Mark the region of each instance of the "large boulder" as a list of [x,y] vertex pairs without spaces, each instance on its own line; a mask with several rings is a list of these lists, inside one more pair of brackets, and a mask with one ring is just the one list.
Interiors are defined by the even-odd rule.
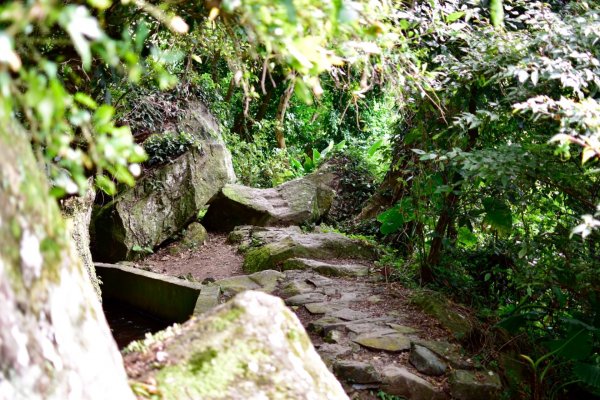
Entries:
[[144,369],[137,365],[129,372],[134,385],[151,382],[165,399],[193,398],[198,399],[315,399],[348,399],[339,383],[327,368],[315,350],[297,317],[285,307],[281,299],[259,292],[247,291],[236,296],[229,302],[203,314],[201,319],[193,319],[178,328],[171,330],[171,334],[157,334],[158,340],[147,339],[145,344],[135,343],[129,346],[126,359],[136,360],[143,359],[151,360]]
[[352,258],[367,260],[373,260],[377,258],[377,251],[373,246],[361,240],[350,238],[344,235],[332,232],[322,233],[304,233],[297,227],[289,227],[285,228],[242,226],[237,228],[230,234],[229,241],[240,244],[240,250],[245,253],[244,270],[249,273],[267,269],[277,269],[284,261],[294,258],[329,260]]
[[68,233],[71,237],[76,253],[81,260],[98,298],[101,299],[101,292],[99,282],[92,259],[90,248],[90,238],[89,229],[95,192],[92,179],[88,180],[89,187],[84,196],[74,196],[60,201],[60,205],[61,213],[66,223]]
[[235,180],[230,154],[220,137],[216,123],[204,106],[196,104],[196,108],[192,107],[184,113],[181,124],[181,129],[196,136],[199,144],[171,162],[153,169],[148,172],[137,182],[136,186],[118,195],[114,200],[95,211],[91,229],[92,235],[92,252],[96,261],[113,262],[134,258],[137,253],[149,251],[183,229],[188,223],[196,218],[199,212],[215,194],[219,192],[224,185]]
[[327,184],[328,180],[318,172],[299,179],[293,180],[282,184],[274,188],[260,189],[234,184],[225,185],[219,194],[210,200],[210,206],[203,220],[203,224],[210,230],[223,231],[230,231],[238,225],[277,226],[286,226],[319,221],[328,211],[336,194]]

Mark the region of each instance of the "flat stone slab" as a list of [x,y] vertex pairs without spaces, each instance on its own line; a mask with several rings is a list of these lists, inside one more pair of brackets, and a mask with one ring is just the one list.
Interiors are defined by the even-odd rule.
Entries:
[[313,293],[309,293],[301,294],[287,298],[285,301],[287,305],[295,306],[308,304],[309,303],[320,303],[325,301],[327,297],[323,294],[319,293]]
[[359,264],[335,264],[304,258],[292,258],[285,261],[281,267],[285,270],[291,270],[295,269],[304,270],[310,270],[326,276],[339,277],[356,277],[367,276],[369,273],[369,267]]
[[337,377],[350,383],[357,383],[361,384],[381,382],[381,376],[372,365],[364,362],[349,360],[341,360],[334,363],[333,367],[333,371],[336,376]]
[[391,352],[398,352],[410,349],[411,345],[411,340],[407,337],[398,333],[385,334],[374,333],[370,334],[361,335],[352,340],[364,347],[374,350],[381,350]]
[[294,296],[305,293],[314,292],[315,288],[311,285],[303,280],[292,280],[285,284],[282,288],[280,292],[281,297],[286,298]]
[[445,373],[447,366],[435,353],[425,347],[413,343],[410,354],[409,361],[418,371],[426,375],[433,376],[440,376]]
[[339,310],[331,312],[330,315],[348,321],[361,320],[366,318],[370,315],[361,311],[349,309],[350,308],[344,308]]
[[469,360],[464,359],[461,355],[462,346],[443,341],[434,341],[419,339],[412,339],[413,343],[420,345],[427,348],[449,363],[455,369],[474,369],[474,364]]
[[326,335],[331,330],[344,327],[347,323],[347,322],[335,317],[330,316],[326,316],[317,320],[310,322],[308,326],[308,329],[322,335]]
[[336,303],[325,302],[321,302],[323,303],[313,303],[305,304],[305,308],[312,314],[322,314],[331,313],[339,309],[339,305],[337,308],[335,304]]
[[285,278],[284,274],[278,271],[272,270],[263,270],[265,271],[260,271],[249,276],[249,278],[255,282],[262,287],[261,291],[269,293],[273,292],[277,287],[278,283]]
[[214,285],[206,285],[201,288],[194,310],[194,315],[202,314],[216,307],[219,303],[219,299],[221,291],[220,286],[212,284]]
[[488,399],[492,400],[498,398],[502,387],[499,375],[491,371],[485,372],[480,372],[461,370],[454,370],[449,377],[450,390],[452,397],[458,400],[469,400]]
[[[439,391],[431,384],[422,378],[410,372],[405,368],[392,366],[388,366],[381,372],[383,383],[381,389],[389,394],[403,397],[412,400],[441,400],[446,398],[445,394]],[[482,400],[487,398],[483,397],[477,400]]]
[[415,334],[419,332],[419,330],[418,329],[402,325],[393,323],[388,323],[387,325],[391,328],[395,330],[399,333],[406,334]]
[[219,280],[214,283],[220,287],[224,295],[230,296],[249,290],[260,290],[262,287],[248,276],[244,275],[235,276]]

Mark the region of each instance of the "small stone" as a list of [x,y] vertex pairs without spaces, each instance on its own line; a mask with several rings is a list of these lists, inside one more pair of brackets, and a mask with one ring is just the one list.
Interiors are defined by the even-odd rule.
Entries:
[[432,376],[439,376],[444,374],[446,369],[446,364],[441,360],[430,350],[422,346],[413,344],[411,350],[409,361],[418,371],[424,374]]
[[331,311],[332,310],[328,303],[323,302],[325,303],[311,303],[305,304],[305,308],[312,314],[324,314]]
[[326,335],[330,331],[334,329],[344,327],[347,322],[337,318],[330,316],[326,316],[314,321],[313,321],[308,324],[308,329],[313,331],[319,334]]
[[316,287],[325,287],[333,285],[335,281],[329,278],[318,275],[315,274],[306,279],[306,281],[311,283],[312,284]]
[[369,296],[367,299],[368,302],[374,304],[380,303],[382,300],[381,296],[375,295],[371,295],[373,296]]
[[413,334],[419,332],[419,330],[418,329],[406,326],[393,323],[386,324],[391,328],[395,330],[399,333],[406,334]]
[[364,362],[348,360],[341,360],[334,363],[333,368],[334,373],[338,379],[344,380],[351,383],[365,384],[370,383],[376,383],[381,382],[381,376],[372,365]]
[[367,334],[359,336],[353,340],[355,342],[367,348],[375,350],[382,350],[392,352],[398,352],[410,349],[411,343],[410,339],[403,335],[395,332],[391,334],[384,335],[376,333]]
[[350,321],[359,320],[363,319],[368,317],[369,315],[361,311],[353,310],[348,308],[344,308],[344,309],[339,310],[332,313],[330,314],[333,316],[341,319]]
[[454,370],[450,376],[449,380],[450,390],[452,397],[458,400],[469,400],[488,399],[493,400],[498,398],[502,387],[500,380],[499,375],[495,373],[478,372],[462,370]]
[[314,287],[302,280],[293,280],[288,283],[282,288],[280,293],[283,298],[291,297],[300,294],[314,291]]
[[224,295],[228,297],[249,290],[259,290],[261,287],[248,276],[243,275],[239,276],[236,276],[219,280],[214,283],[219,286],[221,289]]
[[276,289],[278,284],[285,276],[284,274],[278,271],[272,270],[265,270],[252,274],[248,277],[262,287],[261,291],[268,293],[272,292]]
[[420,339],[413,339],[413,343],[420,345],[427,348],[439,356],[451,365],[454,369],[471,369],[475,367],[471,360],[465,360],[461,355],[462,348],[458,345],[443,341],[432,341]]
[[[400,396],[408,398],[412,400],[440,400],[445,398],[444,394],[436,389],[433,385],[416,375],[410,372],[404,368],[392,366],[388,366],[381,372],[383,383],[381,389],[388,394]],[[484,397],[478,400],[485,399]]]
[[339,330],[333,330],[329,331],[324,338],[324,341],[328,343],[339,343],[342,339],[343,335],[342,334]]
[[287,305],[303,305],[309,303],[317,303],[322,302],[326,300],[326,296],[320,293],[316,293],[312,292],[314,293],[309,293],[301,294],[287,298],[285,301]]

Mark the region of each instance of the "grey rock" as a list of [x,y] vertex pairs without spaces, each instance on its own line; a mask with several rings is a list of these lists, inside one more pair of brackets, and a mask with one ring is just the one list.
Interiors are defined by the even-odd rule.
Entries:
[[411,343],[409,338],[396,332],[387,334],[382,334],[380,331],[359,336],[352,340],[364,347],[374,350],[382,350],[390,352],[398,352],[410,349]]
[[219,303],[219,299],[221,291],[220,287],[217,285],[203,285],[198,296],[194,310],[194,315],[202,314],[216,307]]
[[294,306],[302,305],[310,303],[318,303],[322,302],[326,300],[326,296],[324,294],[316,293],[306,293],[290,297],[285,300],[286,304]]
[[245,252],[244,271],[251,273],[266,269],[275,269],[285,261],[292,258],[326,259],[347,258],[353,258],[365,260],[375,259],[377,255],[376,249],[368,243],[357,239],[353,239],[338,233],[302,233],[297,227],[279,228],[237,227],[229,236],[240,244],[240,249]]
[[472,361],[464,358],[461,354],[463,350],[462,350],[461,346],[444,341],[434,341],[419,339],[412,339],[412,342],[427,348],[439,356],[455,369],[471,369],[475,367]]
[[231,184],[224,186],[220,193],[211,200],[211,204],[203,220],[207,227],[214,230],[230,231],[237,226],[246,224],[258,226],[274,226],[295,225],[307,222],[317,222],[328,212],[336,193],[326,185],[316,181],[309,176],[284,183],[274,188],[264,189],[253,188],[241,185]]
[[[235,180],[230,154],[217,133],[214,137],[204,138],[199,141],[201,149],[193,148],[171,162],[148,171],[144,176],[137,181],[135,187],[128,189],[116,196],[114,200],[94,211],[90,230],[92,237],[92,252],[95,261],[113,262],[133,258],[140,255],[140,249],[150,250],[172,237],[197,217],[198,213],[217,192],[226,184]],[[189,131],[192,135],[198,132]]]
[[90,227],[92,208],[95,196],[95,192],[91,177],[88,181],[89,188],[83,196],[76,196],[61,200],[60,204],[61,214],[66,223],[67,230],[71,238],[75,248],[76,253],[82,261],[89,279],[92,284],[98,298],[101,300],[101,293],[100,284],[95,269],[90,248]]
[[226,297],[230,297],[241,292],[249,290],[258,290],[262,287],[258,284],[248,276],[244,275],[240,275],[227,278],[216,281],[215,284],[219,286],[221,290]]
[[331,304],[327,302],[324,302],[320,303],[311,303],[305,304],[305,309],[312,314],[325,314],[333,311],[331,307]]
[[346,381],[352,383],[364,384],[381,382],[381,376],[372,365],[364,362],[349,360],[340,360],[334,363],[333,368],[334,373],[338,378]]
[[258,399],[348,399],[342,387],[325,365],[312,345],[298,318],[284,306],[283,300],[261,292],[247,291],[211,311],[176,328],[177,332],[161,343],[165,354],[164,364],[158,369],[150,368],[149,374],[157,383],[166,399],[230,399],[235,400]]
[[391,328],[395,330],[399,333],[408,334],[413,334],[419,332],[419,330],[418,329],[402,325],[393,323],[388,323],[387,325]]
[[325,335],[324,340],[325,342],[330,343],[339,343],[342,341],[343,335],[341,331],[335,329],[330,331]]
[[344,320],[351,321],[359,320],[367,318],[369,315],[361,311],[349,309],[350,308],[344,308],[339,310],[331,312],[330,315]]
[[278,271],[272,270],[265,270],[253,274],[248,277],[262,287],[261,291],[268,293],[273,292],[277,287],[279,283],[285,276],[284,274]]
[[335,317],[329,316],[325,316],[321,318],[314,321],[312,321],[308,324],[308,329],[322,335],[326,335],[330,331],[334,329],[343,328],[347,323],[347,322]]
[[439,391],[427,381],[401,367],[388,366],[381,372],[383,383],[381,389],[389,394],[406,397],[411,400],[442,400],[446,398],[445,394]]
[[282,267],[285,270],[297,269],[304,270],[310,270],[326,276],[343,277],[359,277],[368,275],[370,267],[359,264],[335,264],[304,258],[292,258],[283,262]]
[[193,222],[188,225],[183,233],[183,237],[173,246],[168,249],[171,254],[178,254],[188,250],[195,249],[199,248],[205,244],[208,238],[208,234],[206,230],[199,222]]
[[303,280],[293,280],[283,285],[280,293],[281,297],[286,298],[310,292],[313,292],[315,288],[311,285],[307,283]]
[[480,372],[461,370],[455,370],[450,375],[449,380],[450,390],[452,397],[458,400],[470,400],[489,399],[491,400],[499,398],[502,387],[499,375],[490,371],[488,372]]
[[424,374],[432,376],[439,376],[444,374],[446,369],[446,364],[441,360],[430,350],[422,346],[413,344],[411,350],[409,361],[418,371]]

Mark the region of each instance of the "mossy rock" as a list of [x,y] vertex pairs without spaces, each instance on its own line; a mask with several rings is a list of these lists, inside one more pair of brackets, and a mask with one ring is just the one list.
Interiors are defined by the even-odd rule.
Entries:
[[338,233],[304,233],[296,227],[282,228],[261,228],[243,227],[235,230],[232,234],[238,242],[241,250],[245,251],[244,272],[251,273],[267,269],[277,269],[284,261],[294,258],[329,260],[344,258],[351,258],[369,261],[377,258],[378,254],[375,247],[359,239],[353,239]]
[[130,344],[129,349],[134,351],[162,351],[161,361],[148,366],[137,379],[142,383],[154,378],[163,399],[199,398],[207,400],[216,399],[247,399],[251,398],[280,399],[348,399],[342,387],[320,359],[297,317],[285,307],[281,299],[260,292],[248,291],[234,297],[231,301],[204,314],[201,319],[192,319],[164,341],[159,340],[147,348]]
[[448,300],[439,293],[431,291],[422,291],[414,293],[411,299],[411,303],[415,305],[431,316],[437,319],[441,324],[445,328],[453,334],[458,339],[466,338],[470,334],[474,328],[474,324],[469,314]]

